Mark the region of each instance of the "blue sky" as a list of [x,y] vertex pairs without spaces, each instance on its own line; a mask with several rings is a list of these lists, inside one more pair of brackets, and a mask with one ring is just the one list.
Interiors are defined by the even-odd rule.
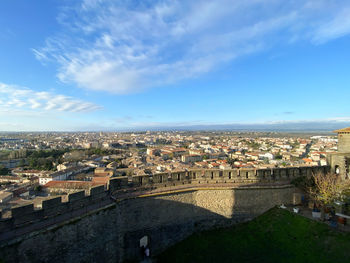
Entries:
[[228,0],[206,1],[119,1],[87,0],[83,1],[63,0],[2,0],[0,6],[0,131],[103,130],[117,130],[195,125],[284,123],[321,122],[350,122],[349,94],[350,56],[350,2],[330,0],[258,1]]

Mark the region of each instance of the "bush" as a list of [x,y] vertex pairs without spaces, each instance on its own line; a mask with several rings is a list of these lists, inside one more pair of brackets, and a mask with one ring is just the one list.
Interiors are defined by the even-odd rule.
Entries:
[[315,186],[315,183],[313,177],[308,178],[307,176],[302,176],[297,178],[296,178],[291,181],[291,185],[292,184],[296,187],[301,189],[305,191],[308,191],[309,188]]
[[0,175],[8,175],[10,172],[11,171],[7,168],[1,165],[0,166]]

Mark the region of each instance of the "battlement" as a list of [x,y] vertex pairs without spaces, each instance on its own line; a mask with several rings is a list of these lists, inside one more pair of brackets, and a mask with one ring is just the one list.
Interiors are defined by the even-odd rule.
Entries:
[[[234,186],[264,185],[287,184],[294,178],[302,176],[310,176],[314,173],[320,172],[325,173],[329,171],[329,166],[320,166],[316,167],[297,167],[262,169],[250,169],[246,168],[226,170],[210,169],[196,169],[167,173],[161,173],[150,176],[148,175],[112,178],[107,189],[103,186],[98,186],[92,187],[88,193],[81,191],[63,196],[50,198],[35,206],[32,204],[11,208],[11,218],[0,218],[0,241],[14,237],[14,233],[6,235],[14,230],[24,228],[36,230],[74,218],[88,213],[111,204],[118,198],[118,193],[139,192],[155,189],[171,188],[173,191],[177,187],[194,187],[203,184],[207,185],[212,184],[219,187],[223,184]],[[36,227],[28,227],[36,224]]]
[[[36,206],[33,204],[15,207],[11,209],[11,218],[1,218],[0,223],[0,233],[10,230],[12,228],[16,228],[46,220],[66,214],[71,214],[88,206],[92,206],[109,199],[108,191],[105,190],[104,186],[97,186],[90,189],[90,192],[87,196],[84,190],[61,197],[55,197],[42,201],[42,203]],[[77,215],[85,211],[80,211]]]
[[291,167],[281,168],[261,169],[247,168],[222,170],[218,169],[193,169],[185,171],[172,172],[168,173],[161,173],[153,174],[152,176],[148,175],[132,176],[131,178],[125,177],[119,177],[110,180],[109,187],[110,191],[113,192],[121,189],[142,188],[147,188],[152,187],[159,188],[182,185],[193,184],[214,184],[223,183],[246,184],[287,182],[294,178],[301,176],[310,176],[314,173],[320,172],[325,173],[329,171],[329,166],[302,166],[300,167]]

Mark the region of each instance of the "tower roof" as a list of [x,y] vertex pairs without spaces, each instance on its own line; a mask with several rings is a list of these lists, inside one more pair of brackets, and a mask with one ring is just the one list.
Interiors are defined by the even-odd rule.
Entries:
[[350,134],[350,127],[345,128],[332,131],[335,133],[345,132],[349,132]]

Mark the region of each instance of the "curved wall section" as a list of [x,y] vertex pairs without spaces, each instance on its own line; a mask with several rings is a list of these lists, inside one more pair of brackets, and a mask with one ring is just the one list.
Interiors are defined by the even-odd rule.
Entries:
[[23,235],[19,238],[6,241],[1,244],[0,258],[6,262],[121,262],[127,260],[136,260],[141,257],[140,248],[140,239],[147,235],[151,252],[155,254],[180,241],[195,232],[219,226],[227,226],[240,222],[251,219],[276,205],[292,203],[294,188],[289,185],[279,186],[228,187],[227,188],[219,187],[201,188],[163,193],[149,196],[145,195],[135,198],[129,198],[110,204],[105,207],[93,212],[78,216],[74,219],[42,230]]

